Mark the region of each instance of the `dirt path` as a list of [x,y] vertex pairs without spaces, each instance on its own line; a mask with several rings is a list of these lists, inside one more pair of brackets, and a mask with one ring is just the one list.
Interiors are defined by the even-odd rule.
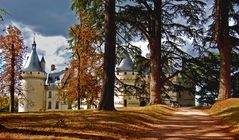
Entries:
[[158,139],[169,140],[219,140],[234,140],[238,139],[228,132],[229,126],[223,125],[220,121],[219,119],[214,118],[203,112],[194,109],[186,108],[181,108],[180,110],[176,112],[173,116],[171,116],[166,120],[163,121],[162,124],[159,129],[161,137],[161,138]]

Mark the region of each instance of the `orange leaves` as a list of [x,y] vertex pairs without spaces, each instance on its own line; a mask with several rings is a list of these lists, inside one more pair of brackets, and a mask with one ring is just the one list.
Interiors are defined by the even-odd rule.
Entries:
[[73,57],[71,61],[71,68],[68,70],[71,71],[71,75],[64,86],[64,90],[65,90],[67,95],[66,96],[71,98],[72,99],[77,99],[79,94],[81,99],[85,99],[88,101],[86,102],[91,102],[91,103],[97,98],[100,91],[101,84],[100,84],[102,72],[101,65],[102,67],[102,55],[98,50],[100,49],[97,43],[99,36],[96,29],[92,26],[93,24],[87,18],[86,14],[82,12],[79,13],[80,23],[75,25],[71,27],[69,32],[72,37],[71,48],[73,55]]
[[2,68],[0,72],[0,79],[2,79],[0,82],[0,91],[2,91],[6,93],[10,93],[11,100],[10,111],[11,112],[15,111],[14,110],[14,94],[18,93],[19,95],[21,87],[20,81],[21,77],[20,74],[20,70],[22,65],[23,59],[23,54],[25,50],[25,48],[23,44],[22,38],[20,30],[13,26],[9,26],[7,29],[7,35],[5,36],[1,35],[0,38],[0,50],[2,51],[0,57],[3,64]]
[[7,33],[9,33],[5,36],[0,36],[0,47],[3,49],[4,53],[10,54],[11,52],[12,54],[12,51],[10,47],[12,46],[10,45],[14,45],[14,50],[16,53],[14,54],[19,55],[21,52],[22,54],[23,48],[23,44],[20,30],[13,26],[9,26],[7,29]]

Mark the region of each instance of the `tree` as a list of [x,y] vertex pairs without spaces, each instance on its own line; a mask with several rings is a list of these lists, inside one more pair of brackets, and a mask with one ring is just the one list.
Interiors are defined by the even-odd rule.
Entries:
[[[160,103],[160,98],[161,94],[166,93],[163,91],[163,87],[171,77],[164,76],[164,71],[162,70],[165,65],[166,61],[164,61],[167,56],[162,54],[169,50],[176,55],[175,60],[178,61],[183,57],[187,56],[181,49],[182,46],[186,44],[185,36],[192,40],[194,46],[198,46],[202,33],[202,27],[199,27],[203,24],[204,9],[205,3],[199,0],[191,0],[189,1],[183,0],[179,2],[175,0],[160,1],[156,0],[129,0],[131,1],[118,0],[116,7],[118,8],[117,13],[116,21],[117,29],[117,40],[121,49],[122,44],[130,44],[129,41],[142,40],[147,40],[149,43],[149,47],[151,54],[151,83],[150,87],[151,91],[151,104]],[[92,16],[89,16],[95,23],[97,27],[102,23],[101,16],[102,15],[101,10],[102,8],[101,3],[102,1],[98,0],[96,1],[81,1],[80,5],[78,1],[74,1],[73,6],[74,8],[87,11]],[[97,13],[97,16],[93,17],[94,13]],[[185,20],[182,22],[180,21]]]
[[[9,97],[5,95],[0,95],[0,112],[8,112],[9,111],[9,107],[11,102]],[[15,98],[14,101],[15,99],[14,106],[14,112],[17,112],[18,102],[17,103],[18,99],[16,96]]]
[[105,33],[105,48],[104,55],[103,74],[103,90],[99,105],[99,110],[115,110],[114,105],[114,92],[115,76],[114,72],[115,66],[115,61],[116,55],[115,57],[116,39],[116,34],[115,15],[115,0],[105,0],[104,6],[105,8],[105,13],[104,11],[105,16],[104,21],[105,27],[104,25]]
[[[104,7],[103,5],[103,1],[101,0],[91,0],[87,1],[81,0],[73,0],[72,4],[71,9],[76,11],[78,12],[82,11],[86,13],[89,19],[95,24],[91,25],[95,27],[100,30],[99,31],[101,42],[104,42],[104,46],[105,52],[104,50],[103,79],[103,90],[100,101],[98,109],[101,110],[115,110],[114,105],[114,84],[115,78],[114,74],[115,60],[115,35],[115,25],[114,21],[115,15],[115,1],[111,0],[108,0],[104,1]],[[103,16],[103,10],[105,14]],[[104,26],[106,28],[101,28]],[[104,23],[103,21],[104,18]]]
[[[219,84],[219,71],[220,67],[219,62],[219,54],[210,52],[207,55],[188,59],[186,61],[188,62],[184,65],[184,69],[182,73],[182,78],[184,82],[182,83],[190,83],[196,86],[197,90],[196,95],[200,95],[199,102],[203,103],[212,104],[213,104],[218,94]],[[194,93],[188,89],[185,90],[189,90],[189,92]]]
[[[210,22],[211,23],[207,32],[207,37],[203,40],[207,43],[204,43],[211,48],[215,48],[219,50],[220,58],[220,79],[219,83],[220,87],[219,89],[218,100],[223,100],[231,97],[231,70],[232,62],[231,64],[232,58],[232,50],[237,48],[235,47],[238,46],[239,42],[238,35],[239,31],[238,30],[239,23],[238,22],[238,11],[237,6],[238,8],[239,2],[235,0],[228,0],[230,1],[222,0],[215,0],[214,2],[212,14],[208,18]],[[229,25],[229,21],[233,23],[233,25]]]
[[[215,35],[216,33],[215,38],[217,45],[218,50],[219,48],[220,56],[220,86],[219,91],[218,100],[223,100],[231,97],[231,70],[232,48],[236,46],[239,46],[239,39],[232,35],[238,34],[239,33],[238,26],[239,26],[238,19],[238,14],[234,14],[234,16],[233,17],[233,12],[235,12],[233,8],[233,4],[237,4],[238,6],[239,2],[238,1],[230,0],[231,1],[225,0],[216,0],[215,3]],[[230,18],[234,19],[236,23],[235,25],[231,26],[229,26],[229,22]]]
[[146,39],[149,43],[151,67],[150,92],[150,100],[151,104],[155,104],[160,103],[160,97],[163,93],[166,94],[163,87],[174,76],[176,76],[178,71],[175,70],[175,74],[171,74],[170,76],[166,76],[166,71],[162,71],[167,69],[167,59],[172,55],[172,59],[178,63],[184,57],[189,57],[186,53],[182,51],[180,47],[186,44],[185,36],[192,39],[193,45],[197,47],[198,43],[202,37],[202,26],[204,14],[203,10],[205,5],[202,1],[195,0],[185,1],[183,0],[179,2],[178,1],[170,0],[165,1],[157,0],[152,1],[150,0],[132,0],[133,4],[126,4],[126,6],[121,6],[119,11],[118,18],[120,23],[119,28],[124,32],[126,36],[136,36],[142,39]]
[[9,26],[7,29],[7,35],[3,36],[2,34],[0,37],[0,48],[2,52],[2,56],[3,64],[1,71],[0,69],[1,75],[0,74],[1,89],[2,93],[6,92],[10,93],[10,98],[11,104],[10,102],[9,112],[13,112],[14,110],[14,95],[18,93],[19,94],[21,93],[21,89],[20,78],[21,80],[20,72],[23,60],[23,56],[25,49],[22,38],[20,30],[13,26]]
[[7,11],[4,9],[0,8],[0,21],[3,21],[4,19],[4,17],[3,16],[7,14]]
[[72,54],[71,66],[66,73],[62,89],[66,94],[67,98],[73,100],[77,99],[78,109],[80,109],[81,103],[80,105],[82,99],[86,99],[89,104],[93,104],[98,97],[100,90],[99,89],[101,85],[100,83],[102,78],[102,69],[101,71],[102,63],[102,55],[99,47],[97,43],[99,37],[96,29],[92,25],[91,21],[87,18],[86,13],[82,12],[76,12],[79,18],[80,23],[75,25],[71,27],[69,33],[72,38],[69,42],[73,55]]

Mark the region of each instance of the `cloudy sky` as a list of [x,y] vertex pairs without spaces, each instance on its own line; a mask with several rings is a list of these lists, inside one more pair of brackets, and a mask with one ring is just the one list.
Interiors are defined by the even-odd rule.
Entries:
[[45,57],[47,64],[47,69],[49,70],[51,64],[55,64],[60,69],[64,68],[68,62],[68,57],[66,48],[68,48],[67,41],[69,37],[67,33],[69,27],[78,21],[77,20],[74,14],[70,9],[71,0],[0,0],[0,8],[4,8],[8,13],[4,18],[4,25],[13,25],[18,27],[22,32],[24,40],[25,45],[31,49],[31,45],[33,41],[34,34],[35,32],[35,38],[37,45],[37,49],[40,59],[43,55]]

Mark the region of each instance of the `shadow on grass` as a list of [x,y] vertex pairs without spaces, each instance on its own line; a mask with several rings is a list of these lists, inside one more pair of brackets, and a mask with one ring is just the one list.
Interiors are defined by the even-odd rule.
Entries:
[[[110,112],[96,111],[83,112],[79,111],[73,112],[46,113],[24,114],[18,115],[0,116],[0,121],[9,129],[4,129],[4,132],[19,134],[32,135],[52,136],[63,137],[79,138],[86,139],[90,138],[93,139],[103,139],[128,138],[154,137],[156,138],[160,136],[160,133],[151,133],[165,116],[169,114],[160,110],[148,110],[126,110],[122,110]],[[60,127],[56,125],[57,121],[62,119],[65,122],[64,127]],[[97,133],[97,135],[93,133]],[[53,132],[50,131],[53,130]]]
[[114,140],[115,138],[108,136],[101,136],[90,134],[73,133],[56,132],[39,131],[34,130],[18,129],[14,129],[10,128],[12,129],[4,128],[6,129],[2,129],[1,132],[5,132],[17,134],[16,133],[20,134],[31,135],[37,136],[35,135],[44,136],[48,136],[63,137],[74,138],[91,139],[105,139]]
[[[196,139],[205,139],[209,138],[216,139],[234,139],[233,136],[223,135],[218,136],[214,135],[209,137],[208,134],[223,133],[223,134],[227,132],[229,128],[213,128],[212,126],[220,124],[220,120],[215,120],[207,116],[190,115],[177,115],[172,116],[166,111],[175,111],[167,107],[163,107],[163,110],[157,109],[157,106],[150,109],[136,110],[121,110],[110,112],[96,111],[80,112],[82,111],[70,112],[66,112],[38,114],[27,116],[26,114],[19,115],[18,117],[8,116],[0,116],[0,122],[8,128],[1,130],[1,134],[7,133],[14,134],[19,134],[37,136],[49,136],[66,138],[93,139],[117,139],[121,138],[126,139],[137,139],[141,138],[150,139]],[[64,126],[58,126],[57,124],[58,120],[64,120]]]

